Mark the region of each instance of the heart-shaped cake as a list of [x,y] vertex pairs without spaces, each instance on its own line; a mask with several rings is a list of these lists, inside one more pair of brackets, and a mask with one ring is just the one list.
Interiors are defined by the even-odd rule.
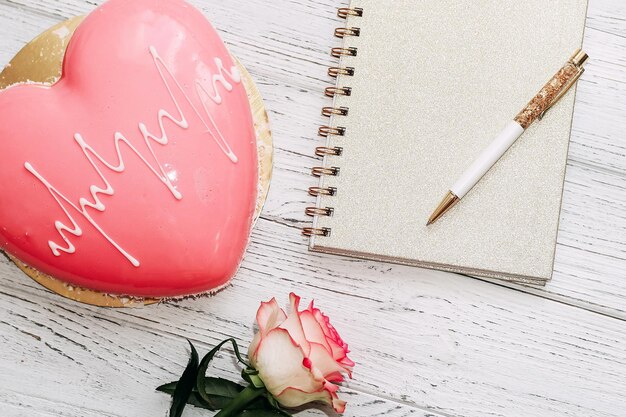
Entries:
[[257,145],[249,102],[238,69],[219,37],[202,14],[182,0],[109,0],[83,20],[67,46],[61,79],[52,86],[19,84],[0,92],[0,248],[27,265],[70,284],[108,293],[145,297],[173,297],[210,292],[224,286],[236,272],[248,242],[257,196]]

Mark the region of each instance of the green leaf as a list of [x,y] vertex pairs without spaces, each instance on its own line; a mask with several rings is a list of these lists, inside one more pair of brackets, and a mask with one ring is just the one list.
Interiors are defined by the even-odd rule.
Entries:
[[[238,395],[244,388],[243,386],[234,382],[226,380],[220,378],[206,377],[207,394],[212,398],[211,402],[212,406],[205,402],[199,394],[196,386],[194,386],[191,397],[189,397],[188,404],[204,409],[215,411],[222,408]],[[265,397],[261,397],[247,406],[246,409],[252,410],[259,409],[267,409],[270,405]],[[172,396],[176,388],[177,382],[172,382],[158,387],[156,390]]]
[[[249,368],[251,367],[241,358],[238,346],[234,338],[230,338],[223,341],[206,354],[200,363],[196,376],[196,388],[198,393],[207,404],[215,409],[223,408],[223,405],[210,396],[211,389],[218,389],[219,384],[212,386],[207,386],[212,380],[208,379],[205,377],[208,366],[214,357],[224,345],[230,342],[238,360]],[[234,392],[235,396],[242,390],[238,390],[240,391]],[[228,386],[224,386],[223,389],[228,389]]]
[[198,371],[198,362],[199,358],[196,350],[192,343],[188,340],[191,350],[191,355],[187,366],[176,386],[174,390],[172,404],[170,410],[170,417],[180,417],[182,414],[194,387],[194,385]]
[[[206,381],[207,393],[213,395],[233,397],[243,390],[244,386],[221,378],[209,377],[205,377]],[[177,385],[178,381],[174,381],[167,384],[157,387],[156,390],[168,394],[173,395]],[[197,393],[197,386],[193,386],[193,392]],[[219,386],[221,385],[227,385],[227,387]],[[215,387],[215,390],[210,388]]]
[[286,417],[291,417],[291,415],[281,410],[271,409],[265,410],[245,410],[236,415],[235,417],[279,417],[277,416]]
[[[202,408],[208,409],[214,411],[221,409],[240,393],[244,388],[244,387],[234,382],[226,380],[221,378],[205,377],[204,385],[206,397],[209,398],[209,401],[204,400],[204,397],[200,395],[197,388],[197,383],[193,388],[193,395],[189,398],[197,397],[202,404]],[[178,382],[171,382],[171,383],[163,385],[157,388],[156,390],[172,395],[176,388]],[[197,406],[197,404],[192,404]]]
[[177,380],[169,383],[160,386],[156,388],[156,392],[157,391],[173,395],[174,392],[177,384]]
[[187,402],[187,404],[195,407],[212,411],[216,411],[218,410],[211,409],[198,394],[197,392],[192,392]]
[[[204,387],[206,398],[210,399],[209,403],[216,409],[222,409],[245,388],[238,384],[221,378],[204,378]],[[200,394],[201,397],[206,400],[204,395]]]

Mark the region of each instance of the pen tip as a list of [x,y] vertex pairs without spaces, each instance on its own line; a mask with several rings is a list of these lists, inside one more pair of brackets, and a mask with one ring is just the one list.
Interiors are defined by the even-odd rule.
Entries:
[[426,227],[436,222],[440,218],[448,211],[457,204],[460,198],[453,193],[454,192],[449,191],[435,211],[432,214],[428,221]]

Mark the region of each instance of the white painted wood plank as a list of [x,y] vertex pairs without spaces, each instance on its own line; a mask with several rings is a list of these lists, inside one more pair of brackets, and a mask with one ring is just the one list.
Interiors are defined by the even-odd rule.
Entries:
[[626,84],[626,3],[613,0],[590,0],[584,47],[591,57],[587,71],[578,89],[577,104],[573,130],[572,143],[569,154],[570,160],[576,161],[603,169],[609,169],[622,174],[626,174],[626,139],[623,134]]
[[[625,404],[624,323],[563,304],[568,303],[619,316],[626,312],[624,190],[624,124],[626,84],[624,80],[625,33],[623,2],[616,0],[591,0],[586,45],[595,58],[580,87],[559,241],[555,278],[546,290],[522,289],[562,300],[561,304],[470,279],[430,271],[307,253],[297,228],[309,220],[302,215],[304,207],[312,202],[304,192],[313,183],[306,168],[318,162],[310,156],[320,140],[314,136],[317,125],[323,123],[318,110],[327,103],[320,92],[328,82],[324,67],[332,62],[327,49],[338,42],[332,38],[336,0],[250,1],[243,3],[195,0],[258,81],[270,110],[277,148],[275,176],[265,214],[234,286],[214,299],[126,312],[82,307],[49,294],[2,261],[0,273],[0,317],[0,336],[4,352],[0,360],[0,398],[15,415],[107,415],[121,416],[162,415],[167,403],[152,391],[153,386],[179,372],[185,361],[181,338],[187,336],[210,343],[231,334],[248,341],[252,333],[251,322],[258,300],[293,290],[318,298],[351,343],[360,367],[350,387],[355,393],[349,415],[423,415],[414,406],[460,416],[577,415],[620,416]],[[63,18],[90,11],[95,5],[82,0],[0,0],[0,66],[37,33]],[[16,379],[44,386],[38,391],[6,392]],[[75,365],[52,347],[82,362]],[[68,391],[67,385],[85,387],[83,392]],[[143,372],[136,382],[128,376],[132,371]],[[95,361],[92,370],[80,364]],[[37,334],[41,342],[21,332]],[[13,353],[5,357],[5,345]],[[379,403],[371,395],[383,396]]]
[[[218,313],[219,298],[125,312],[81,307],[49,295],[45,290],[33,287],[24,292],[22,276],[19,292],[0,290],[0,343],[3,347],[0,369],[0,407],[3,416],[33,415],[52,416],[109,416],[113,417],[164,416],[169,406],[168,396],[154,391],[155,386],[178,379],[188,358],[186,337],[190,337],[203,354],[210,348],[201,341],[216,342],[228,333],[248,342],[251,338],[255,305],[248,299],[244,310],[246,314],[236,318]],[[381,415],[426,417],[435,415],[401,403],[345,388],[342,395],[351,404],[346,416]],[[230,353],[220,355],[210,373],[239,381],[239,374]],[[242,310],[234,298],[226,301],[231,313]],[[307,416],[325,415],[319,410],[306,410],[298,415]],[[185,416],[199,416],[208,414],[190,407]],[[7,276],[7,262],[3,259],[0,271]],[[183,329],[185,321],[192,324],[188,329]],[[202,305],[207,308],[203,311],[196,309]]]
[[[258,301],[276,295],[283,301],[290,290],[316,298],[351,345],[353,359],[358,363],[355,379],[347,385],[354,390],[454,416],[572,416],[585,415],[621,417],[626,404],[623,388],[626,384],[626,324],[619,320],[499,286],[449,274],[406,267],[389,268],[380,263],[352,260],[349,270],[345,268],[346,259],[308,253],[292,227],[261,219],[242,269],[231,288],[213,298],[134,310],[109,310],[79,306],[43,291],[6,262],[0,263],[0,274],[4,277],[0,311],[3,333],[10,338],[8,357],[0,362],[11,379],[45,378],[47,398],[73,402],[85,401],[103,407],[130,407],[134,400],[146,402],[150,391],[138,382],[154,385],[156,378],[172,377],[184,363],[184,336],[211,344],[232,334],[246,345],[253,333],[252,320]],[[86,392],[74,394],[62,393],[60,385],[83,379]],[[30,384],[25,384],[25,394],[35,395]],[[25,333],[41,336],[41,343]],[[125,395],[114,401],[120,389]],[[29,360],[15,367],[21,358]],[[109,413],[117,409],[102,408]]]

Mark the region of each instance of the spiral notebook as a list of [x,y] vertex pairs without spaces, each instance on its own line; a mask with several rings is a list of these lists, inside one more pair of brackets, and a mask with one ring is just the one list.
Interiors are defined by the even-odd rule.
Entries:
[[326,95],[335,99],[322,111],[330,120],[319,132],[327,141],[315,151],[322,159],[312,173],[321,180],[309,193],[317,198],[316,206],[306,209],[314,224],[303,232],[311,237],[310,250],[440,269],[477,276],[543,285],[552,275],[575,93],[571,92],[540,121],[530,128],[463,201],[438,222],[426,228],[427,219],[450,186],[479,153],[582,44],[587,0],[526,0],[520,3],[506,0],[447,0],[427,1],[405,0],[353,0],[348,8],[341,8],[338,15],[346,19],[346,26],[337,29],[335,35],[342,39],[331,52],[340,62],[328,72],[336,81],[336,86],[327,88]]

